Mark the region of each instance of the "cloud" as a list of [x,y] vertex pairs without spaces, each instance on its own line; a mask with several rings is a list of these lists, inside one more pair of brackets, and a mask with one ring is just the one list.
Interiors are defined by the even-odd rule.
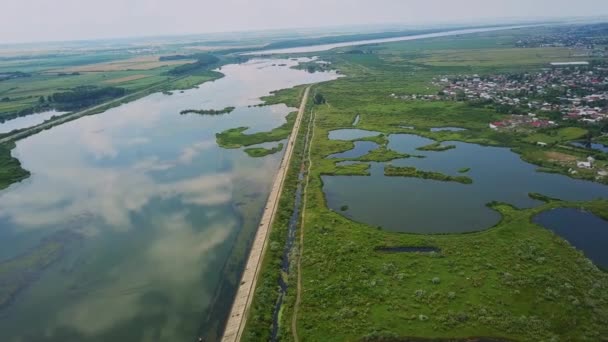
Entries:
[[[202,230],[193,227],[186,217],[186,212],[180,212],[158,221],[148,234],[154,234],[154,239],[140,251],[116,264],[108,273],[100,275],[94,286],[94,293],[83,296],[87,289],[82,288],[78,301],[71,301],[57,310],[56,328],[69,327],[86,336],[95,336],[111,330],[115,327],[137,317],[142,317],[151,312],[161,312],[168,317],[164,325],[153,327],[165,335],[163,339],[174,340],[184,334],[174,324],[181,316],[195,310],[200,312],[202,303],[197,303],[196,298],[204,297],[207,306],[210,302],[216,284],[203,279],[215,279],[211,275],[221,266],[213,262],[216,249],[228,242],[229,235],[236,228],[237,222],[231,219],[213,222]],[[162,306],[146,303],[145,298],[152,291],[163,294],[164,298]],[[52,327],[47,334],[53,335]]]

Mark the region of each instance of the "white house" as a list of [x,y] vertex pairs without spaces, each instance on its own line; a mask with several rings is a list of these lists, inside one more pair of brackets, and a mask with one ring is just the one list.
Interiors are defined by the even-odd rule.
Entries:
[[583,169],[592,169],[592,163],[587,161],[587,162],[582,161],[578,161],[577,163],[577,167]]

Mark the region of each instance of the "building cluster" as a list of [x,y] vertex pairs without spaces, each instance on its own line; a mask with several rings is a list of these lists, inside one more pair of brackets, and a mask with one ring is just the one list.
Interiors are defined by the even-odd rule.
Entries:
[[608,24],[600,23],[601,24],[578,25],[568,27],[564,27],[554,30],[550,33],[542,34],[536,34],[522,38],[516,42],[516,46],[522,48],[560,47],[566,47],[571,49],[581,56],[604,56],[608,55],[608,51],[606,47],[608,44]]
[[490,104],[495,106],[499,112],[518,114],[532,114],[523,119],[513,120],[504,123],[507,127],[514,123],[526,123],[543,126],[549,123],[535,118],[536,114],[551,113],[550,117],[556,120],[561,118],[593,123],[608,119],[608,66],[596,65],[592,66],[585,62],[569,62],[567,63],[554,63],[549,67],[537,72],[517,74],[500,74],[483,76],[475,75],[463,75],[452,77],[444,77],[433,80],[433,85],[442,89],[437,94],[429,95],[407,95],[401,96],[391,93],[392,97],[407,100],[443,101],[447,100],[464,101],[481,104]]
[[490,123],[489,126],[491,129],[498,130],[516,130],[519,128],[545,128],[550,127],[556,125],[554,121],[538,118],[534,113],[530,113],[526,115],[511,115],[503,120]]

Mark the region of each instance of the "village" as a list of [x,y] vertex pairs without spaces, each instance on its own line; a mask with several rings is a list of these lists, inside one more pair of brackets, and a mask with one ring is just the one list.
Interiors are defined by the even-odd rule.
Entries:
[[540,71],[520,74],[472,75],[445,76],[434,80],[431,84],[442,89],[435,95],[401,95],[391,94],[391,97],[406,100],[447,101],[464,101],[477,105],[493,105],[499,113],[516,114],[503,121],[489,124],[492,129],[513,129],[519,127],[543,128],[553,125],[559,120],[573,120],[593,124],[608,119],[608,66],[594,65],[584,62],[552,63]]

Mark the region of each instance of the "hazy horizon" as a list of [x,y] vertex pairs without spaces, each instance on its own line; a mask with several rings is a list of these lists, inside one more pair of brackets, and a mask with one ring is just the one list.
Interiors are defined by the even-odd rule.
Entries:
[[318,0],[267,0],[263,1],[229,0],[219,3],[191,0],[176,0],[170,3],[158,0],[109,0],[102,2],[59,0],[52,2],[41,0],[23,0],[8,3],[0,14],[0,44],[8,44],[34,42],[107,39],[251,31],[307,29],[346,26],[467,24],[485,23],[489,24],[506,20],[550,20],[577,17],[595,17],[608,15],[608,2],[597,0],[580,0],[575,7],[564,0],[540,0],[533,3],[521,0],[503,1],[464,0],[458,3],[446,3],[440,0],[350,0],[338,0],[328,3]]

